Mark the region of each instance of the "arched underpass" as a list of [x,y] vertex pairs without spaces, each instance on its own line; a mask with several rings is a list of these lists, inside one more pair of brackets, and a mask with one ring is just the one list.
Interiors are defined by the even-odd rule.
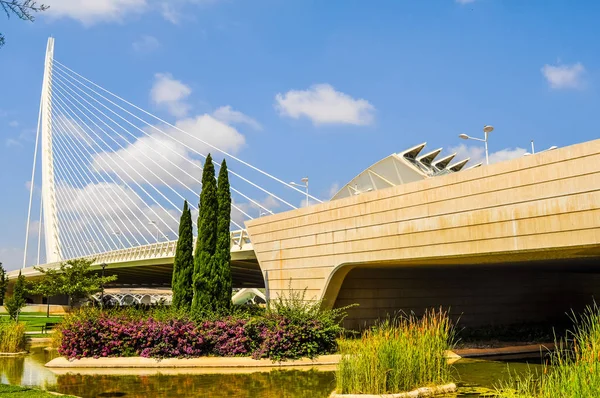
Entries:
[[422,265],[377,267],[360,265],[350,270],[343,281],[334,304],[336,308],[358,303],[358,307],[350,308],[344,326],[351,329],[362,329],[375,321],[400,312],[422,314],[426,308],[450,308],[450,313],[455,320],[459,318],[459,327],[503,326],[516,324],[543,323],[550,325],[563,324],[569,320],[567,314],[572,309],[579,313],[585,306],[593,303],[595,297],[600,301],[600,257],[586,259],[476,265]]

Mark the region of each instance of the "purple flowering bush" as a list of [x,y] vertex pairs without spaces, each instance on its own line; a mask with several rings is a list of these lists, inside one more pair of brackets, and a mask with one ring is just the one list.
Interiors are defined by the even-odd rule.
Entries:
[[129,356],[158,357],[190,357],[204,355],[206,351],[204,341],[196,324],[189,320],[176,319],[166,320],[157,320],[150,316],[144,319],[133,316],[127,313],[103,312],[96,309],[85,309],[65,317],[59,331],[61,336],[58,349],[59,353],[69,358]]
[[162,358],[212,356],[251,356],[256,359],[267,358],[277,361],[306,357],[313,358],[320,355],[336,352],[337,348],[337,337],[344,331],[340,325],[343,310],[321,310],[319,302],[307,302],[303,296],[293,296],[272,300],[270,308],[262,314],[241,314],[211,319],[195,319],[180,311],[162,308],[148,310],[124,309],[101,310],[96,308],[85,308],[67,315],[58,329],[58,350],[60,354],[69,358],[98,357],[116,357],[137,356]]

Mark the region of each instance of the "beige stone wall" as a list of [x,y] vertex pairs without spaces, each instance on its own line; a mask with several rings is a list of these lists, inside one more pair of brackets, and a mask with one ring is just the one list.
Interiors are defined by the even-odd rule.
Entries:
[[271,297],[286,291],[290,282],[294,289],[308,288],[308,296],[325,299],[330,306],[334,303],[346,273],[358,265],[380,266],[387,264],[402,265],[503,263],[558,258],[573,258],[600,254],[600,140],[588,142],[510,161],[355,196],[250,221],[247,225],[262,272],[267,272]]

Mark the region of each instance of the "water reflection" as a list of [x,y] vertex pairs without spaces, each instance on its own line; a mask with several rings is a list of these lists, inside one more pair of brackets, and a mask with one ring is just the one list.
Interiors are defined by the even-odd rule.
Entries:
[[91,376],[75,374],[59,375],[55,386],[49,386],[52,390],[84,397],[181,397],[190,396],[213,397],[281,397],[300,398],[327,397],[333,389],[333,372],[287,370],[281,371],[262,372],[249,374],[233,374],[188,375],[168,376],[159,374],[150,376],[119,376],[107,375]]
[[[210,398],[229,396],[242,398],[253,397],[315,398],[328,396],[335,386],[334,371],[304,370],[280,370],[240,374],[180,374],[187,371],[173,369],[151,370],[138,369],[129,371],[129,375],[120,374],[125,370],[97,370],[87,369],[70,373],[65,369],[53,372],[43,365],[58,354],[54,351],[46,351],[40,348],[34,348],[29,356],[23,357],[0,358],[0,379],[6,383],[41,387],[53,391],[85,397],[123,397],[134,398],[199,396]],[[452,394],[447,397],[478,397],[482,394],[488,394],[498,381],[507,379],[509,372],[523,373],[529,370],[540,370],[539,360],[530,360],[529,364],[524,362],[500,362],[466,359],[454,363],[455,376],[458,381],[459,390],[457,394]]]

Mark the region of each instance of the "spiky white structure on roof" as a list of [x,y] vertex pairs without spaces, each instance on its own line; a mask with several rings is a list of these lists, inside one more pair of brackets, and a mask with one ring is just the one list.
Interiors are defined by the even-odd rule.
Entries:
[[[394,153],[372,165],[354,178],[334,195],[331,200],[339,199],[371,191],[390,187],[463,170],[470,158],[451,163],[456,153],[435,160],[441,152],[442,148],[420,155],[427,143],[423,143],[398,153]],[[480,167],[482,163],[478,163],[468,168]]]

